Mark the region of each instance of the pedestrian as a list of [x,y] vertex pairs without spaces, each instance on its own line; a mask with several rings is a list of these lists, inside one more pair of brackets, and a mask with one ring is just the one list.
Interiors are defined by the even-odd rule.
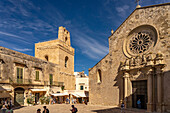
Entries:
[[49,113],[49,111],[46,106],[43,106],[44,110],[43,113]]
[[10,110],[12,107],[12,99],[10,99],[9,106],[10,104]]
[[77,108],[73,105],[71,106],[72,108],[70,111],[73,113],[77,113],[78,112]]
[[5,102],[5,106],[8,106],[8,100],[6,98],[4,104]]
[[123,101],[122,103],[121,106],[121,113],[123,112],[125,106]]
[[141,103],[140,99],[138,99],[137,104],[138,108],[141,109]]
[[37,113],[41,113],[41,109],[39,109],[38,108]]
[[4,104],[1,109],[1,113],[6,113],[7,108],[6,107]]
[[6,113],[13,113],[13,111],[8,104],[7,108]]

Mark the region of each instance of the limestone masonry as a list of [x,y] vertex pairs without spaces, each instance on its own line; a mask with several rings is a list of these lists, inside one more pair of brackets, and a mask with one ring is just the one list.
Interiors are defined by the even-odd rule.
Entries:
[[125,107],[130,108],[137,108],[137,102],[140,98],[142,109],[147,109],[150,113],[151,111],[164,112],[170,112],[170,87],[169,83],[170,79],[170,3],[165,3],[167,4],[162,4],[144,7],[140,7],[135,9],[130,15],[119,27],[109,38],[109,53],[100,61],[93,67],[89,69],[89,98],[90,104],[98,105],[102,105],[119,106],[123,102],[125,103]]
[[40,97],[44,96],[48,96],[51,93],[63,92],[62,91],[61,87],[66,90],[74,90],[75,88],[74,64],[74,48],[71,47],[70,38],[70,33],[63,27],[59,27],[58,38],[58,39],[45,42],[37,43],[35,45],[35,57],[34,57],[18,52],[2,47],[0,47],[0,98],[1,100],[10,98],[12,99],[14,104],[17,105],[27,105],[27,99],[30,95],[34,95],[35,97],[35,102],[38,102]]

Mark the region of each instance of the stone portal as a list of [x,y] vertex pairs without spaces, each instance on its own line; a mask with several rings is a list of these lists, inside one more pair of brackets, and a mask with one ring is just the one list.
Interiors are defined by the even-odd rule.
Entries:
[[143,80],[139,81],[132,81],[132,107],[134,108],[138,108],[137,103],[137,102],[140,98],[141,104],[141,109],[147,109],[147,80]]

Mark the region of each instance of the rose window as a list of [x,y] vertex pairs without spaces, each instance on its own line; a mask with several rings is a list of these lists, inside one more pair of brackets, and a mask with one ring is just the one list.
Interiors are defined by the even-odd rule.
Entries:
[[148,34],[139,32],[140,33],[138,33],[132,37],[129,44],[129,48],[131,52],[135,54],[142,53],[149,49],[151,47],[152,43],[152,39]]

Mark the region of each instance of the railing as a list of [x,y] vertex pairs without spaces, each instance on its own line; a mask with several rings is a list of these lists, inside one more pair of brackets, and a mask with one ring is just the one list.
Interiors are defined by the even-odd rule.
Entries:
[[54,81],[50,83],[50,81],[44,81],[44,85],[59,86],[60,88],[60,86],[64,86],[64,82],[60,82]]
[[32,84],[32,82],[33,84],[32,79],[19,79],[9,78],[9,82],[12,84]]
[[28,84],[32,84],[45,85],[57,86],[62,87],[60,86],[64,86],[64,82],[59,82],[55,81],[51,82],[51,83],[50,85],[50,81],[46,81],[42,82],[41,81],[37,82],[34,81],[36,80],[28,79],[21,79],[9,78],[9,83],[12,84],[18,84],[22,85],[26,84],[24,85]]

